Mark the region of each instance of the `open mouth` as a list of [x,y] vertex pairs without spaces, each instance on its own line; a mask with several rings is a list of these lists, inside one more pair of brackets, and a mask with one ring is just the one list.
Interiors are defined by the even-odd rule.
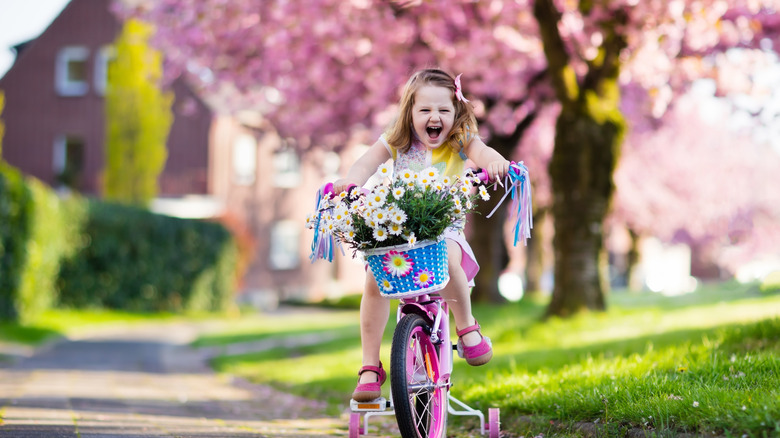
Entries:
[[441,134],[442,128],[440,127],[428,127],[427,126],[426,131],[429,137],[430,138],[434,140],[438,138]]

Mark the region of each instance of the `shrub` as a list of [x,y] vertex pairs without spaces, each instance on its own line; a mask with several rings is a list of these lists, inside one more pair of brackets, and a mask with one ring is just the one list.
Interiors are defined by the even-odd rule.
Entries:
[[89,201],[88,219],[83,230],[82,247],[62,265],[59,282],[61,293],[60,303],[65,306],[81,308],[88,307],[102,307],[135,311],[193,311],[225,309],[230,303],[235,284],[236,245],[230,233],[220,224],[174,218],[151,213],[145,210],[117,204]]
[[83,201],[76,197],[63,202],[54,193],[38,180],[23,177],[19,171],[5,164],[0,164],[0,308],[0,319],[26,322],[55,303],[57,299],[56,280],[62,259],[71,253],[80,227],[84,220]]
[[234,238],[224,226],[214,223],[173,218],[154,214],[142,209],[86,199],[75,195],[62,200],[49,188],[35,179],[23,177],[19,170],[0,162],[0,321],[28,322],[43,310],[57,304],[73,307],[108,308],[132,311],[205,311],[225,309],[231,304],[236,283],[238,252]]
[[25,247],[29,234],[29,224],[28,220],[32,203],[32,196],[20,172],[0,161],[0,320],[16,320],[20,317],[17,297],[26,255]]

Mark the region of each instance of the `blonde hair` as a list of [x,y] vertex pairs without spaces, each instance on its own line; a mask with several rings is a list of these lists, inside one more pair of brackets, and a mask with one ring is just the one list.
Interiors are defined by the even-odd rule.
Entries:
[[451,75],[441,69],[424,69],[413,74],[404,86],[399,106],[399,115],[388,131],[386,137],[388,144],[402,153],[406,153],[411,146],[413,135],[412,109],[414,105],[416,92],[422,87],[427,85],[446,88],[452,91],[452,100],[455,110],[455,116],[453,126],[445,143],[458,154],[471,138],[477,134],[477,123],[473,108],[470,104],[455,98],[456,89],[454,79]]

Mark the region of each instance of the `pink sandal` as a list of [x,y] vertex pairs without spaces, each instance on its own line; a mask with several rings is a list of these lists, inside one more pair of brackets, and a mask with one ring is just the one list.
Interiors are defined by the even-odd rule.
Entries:
[[[459,338],[457,343],[458,357],[465,358],[468,364],[474,366],[484,365],[491,360],[493,354],[492,347],[492,343],[489,338],[486,337],[481,334],[479,325],[475,319],[475,324],[460,330],[456,329],[456,333]],[[462,341],[462,336],[473,331],[477,331],[482,338],[481,342],[479,344],[472,346],[465,346]]]
[[366,402],[371,401],[381,396],[381,386],[386,380],[387,376],[380,360],[379,366],[363,366],[358,373],[360,377],[364,372],[368,371],[376,373],[378,376],[378,381],[366,383],[359,383],[352,395],[352,399],[358,402]]

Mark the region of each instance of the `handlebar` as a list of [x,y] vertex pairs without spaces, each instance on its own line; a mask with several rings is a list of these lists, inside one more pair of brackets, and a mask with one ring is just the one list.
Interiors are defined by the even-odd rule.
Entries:
[[[334,190],[334,185],[332,182],[328,182],[322,189],[323,196],[327,196],[329,199],[337,195]],[[358,186],[355,184],[350,184],[347,188],[347,192],[351,191],[352,188]]]

